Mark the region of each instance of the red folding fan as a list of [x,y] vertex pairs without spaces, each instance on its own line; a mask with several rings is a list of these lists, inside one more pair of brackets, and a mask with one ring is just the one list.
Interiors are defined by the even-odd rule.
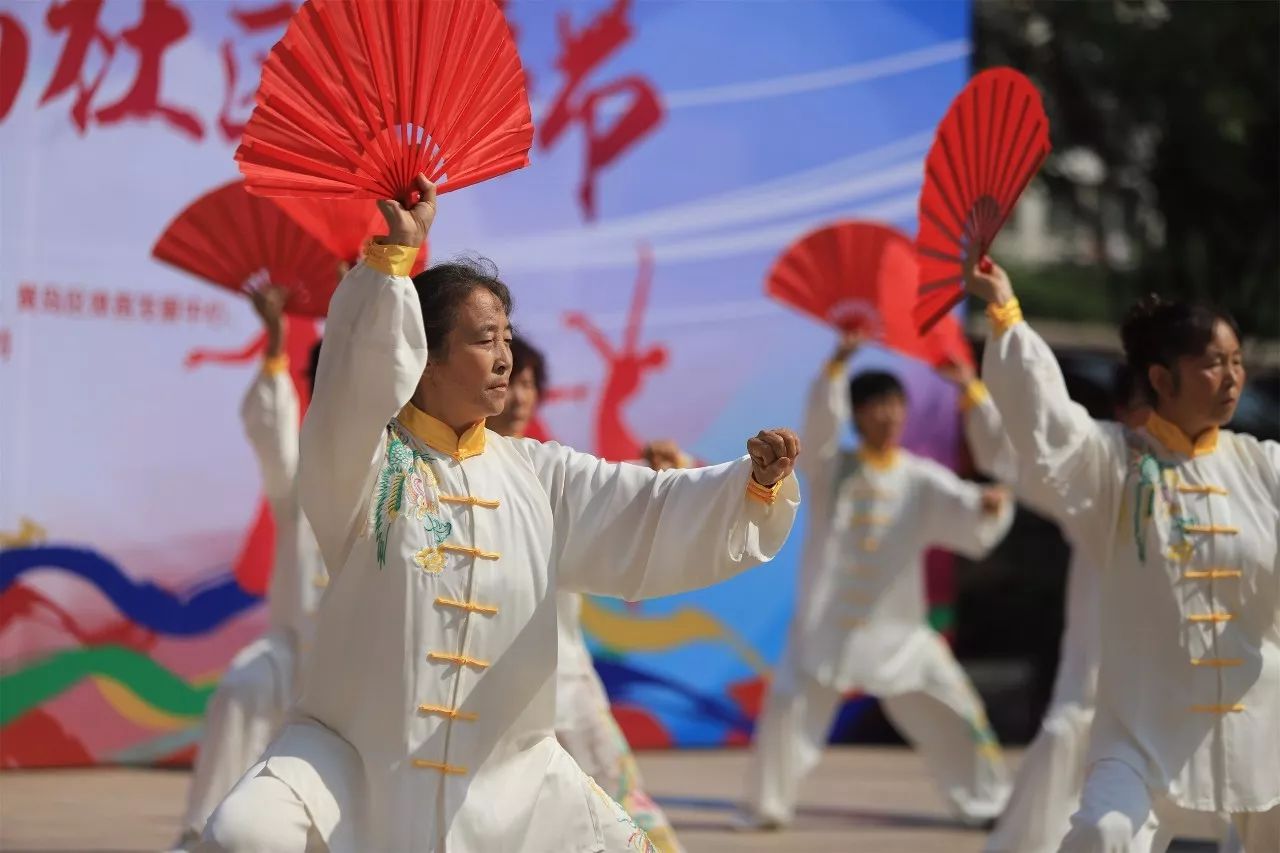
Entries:
[[893,349],[938,365],[950,359],[963,335],[955,319],[935,333],[922,337],[912,319],[913,286],[917,277],[916,248],[905,234],[883,224],[860,221],[843,221],[814,230],[789,246],[774,264],[766,280],[766,294],[842,331],[859,331]]
[[272,48],[264,65],[256,105],[236,155],[251,192],[257,194],[325,197],[396,198],[407,205],[417,200],[412,179],[421,172],[446,193],[525,166],[534,135],[524,74],[509,27],[496,4],[488,0],[309,0],[297,10],[283,38]]
[[984,256],[1024,189],[1051,151],[1048,123],[1038,91],[1026,77],[1010,68],[995,68],[976,75],[952,103],[939,126],[926,160],[925,179],[920,198],[917,246],[920,257],[918,299],[914,309],[915,320],[923,331],[935,323],[963,298],[963,266],[968,255]]
[[[280,196],[271,200],[336,256],[347,263],[354,264],[360,257],[365,243],[372,237],[386,233],[386,222],[372,199],[325,199]],[[423,243],[410,275],[415,275],[425,269],[428,256],[427,242]]]
[[290,313],[323,318],[338,280],[339,258],[269,200],[250,195],[241,180],[213,190],[192,203],[171,222],[153,248],[152,256],[216,285],[238,292],[269,282],[287,288],[291,293],[285,309]]

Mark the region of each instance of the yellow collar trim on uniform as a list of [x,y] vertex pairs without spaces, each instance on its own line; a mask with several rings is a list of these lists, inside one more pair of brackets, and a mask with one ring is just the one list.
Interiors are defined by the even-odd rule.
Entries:
[[458,461],[483,454],[486,443],[486,429],[484,420],[472,425],[459,437],[454,430],[441,421],[423,412],[410,402],[403,407],[397,418],[402,425],[427,446],[446,454]]
[[864,446],[856,451],[857,458],[866,465],[876,470],[887,470],[893,467],[897,462],[899,453],[897,448],[893,448],[883,451],[876,451]]
[[1192,442],[1180,428],[1152,411],[1144,425],[1147,432],[1170,451],[1191,457],[1197,457],[1213,453],[1216,449],[1220,429],[1213,427],[1202,433]]

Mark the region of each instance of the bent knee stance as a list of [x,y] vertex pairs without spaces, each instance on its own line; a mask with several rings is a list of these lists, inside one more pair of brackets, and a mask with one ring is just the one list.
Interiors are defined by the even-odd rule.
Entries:
[[316,853],[325,849],[315,832],[304,805],[291,788],[268,771],[263,765],[258,765],[242,778],[209,818],[197,853]]

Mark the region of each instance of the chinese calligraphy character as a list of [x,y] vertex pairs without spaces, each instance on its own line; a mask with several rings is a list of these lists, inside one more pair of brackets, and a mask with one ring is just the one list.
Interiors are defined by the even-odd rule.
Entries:
[[29,39],[25,31],[17,19],[6,13],[0,13],[0,121],[4,120],[16,100],[25,76],[29,54]]
[[[558,20],[558,32],[562,50],[555,65],[564,74],[565,82],[539,130],[539,145],[544,148],[552,147],[572,122],[581,122],[586,141],[585,175],[579,189],[579,201],[585,218],[592,221],[596,214],[595,185],[597,174],[656,127],[662,118],[662,108],[653,86],[640,75],[628,75],[605,85],[583,92],[583,81],[631,38],[632,30],[627,20],[631,0],[615,0],[611,7],[575,33],[567,13],[562,11]],[[618,98],[625,102],[618,118],[610,125],[602,127],[599,118],[605,107]]]
[[[233,42],[228,39],[220,47],[226,87],[218,121],[220,130],[227,141],[238,142],[244,131],[247,121],[240,121],[233,117],[233,111],[242,111],[252,106],[262,64],[266,57],[265,51],[260,51],[252,57],[257,68],[243,76],[251,88],[242,93],[238,91],[238,84],[241,76]],[[231,16],[246,34],[267,33],[271,44],[280,37],[280,31],[288,22],[293,14],[293,4],[288,0],[280,0],[275,4],[252,11],[233,10]]]
[[[186,12],[168,0],[144,0],[141,18],[136,25],[114,36],[104,31],[98,22],[104,0],[63,0],[50,5],[45,22],[52,32],[66,32],[66,39],[53,75],[40,100],[42,105],[74,87],[76,95],[72,108],[72,120],[82,134],[92,120],[104,125],[116,124],[127,119],[141,120],[158,117],[195,140],[203,139],[204,129],[197,116],[186,110],[160,101],[161,68],[164,52],[187,35],[190,29]],[[94,111],[93,102],[121,42],[137,54],[137,68],[132,85],[117,102]],[[86,84],[83,75],[90,50],[96,45],[103,54],[102,64],[96,75]]]
[[18,306],[20,311],[36,311],[36,286],[32,283],[24,282],[19,285],[18,300]]

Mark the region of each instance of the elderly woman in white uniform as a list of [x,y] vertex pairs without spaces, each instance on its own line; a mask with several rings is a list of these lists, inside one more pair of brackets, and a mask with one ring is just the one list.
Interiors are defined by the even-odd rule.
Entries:
[[969,289],[987,302],[992,326],[982,372],[1022,467],[1021,478],[1042,485],[1055,502],[1055,513],[1101,573],[1102,656],[1095,718],[1082,797],[1062,851],[1164,851],[1173,822],[1159,819],[1174,809],[1231,814],[1246,851],[1257,853],[1280,851],[1280,563],[1276,552],[1280,523],[1280,446],[1220,429],[1233,415],[1244,381],[1239,338],[1230,317],[1207,306],[1144,300],[1129,315],[1121,331],[1128,363],[1145,389],[1154,412],[1139,430],[1093,420],[1067,396],[1061,372],[1047,344],[1025,323],[1007,274],[990,262],[969,272]]
[[748,441],[748,455],[723,466],[657,473],[637,465],[613,464],[549,443],[505,438],[485,430],[484,421],[504,408],[510,369],[509,294],[499,280],[472,265],[443,265],[411,281],[406,274],[435,214],[435,188],[419,176],[423,200],[408,212],[392,201],[379,203],[390,230],[343,281],[332,300],[313,402],[303,427],[300,476],[303,501],[331,575],[303,693],[289,723],[209,820],[203,842],[210,851],[492,853],[651,850],[653,845],[631,819],[579,769],[554,738],[557,588],[640,599],[711,584],[769,559],[784,543],[799,503],[792,470],[800,442],[789,430],[764,431]]

